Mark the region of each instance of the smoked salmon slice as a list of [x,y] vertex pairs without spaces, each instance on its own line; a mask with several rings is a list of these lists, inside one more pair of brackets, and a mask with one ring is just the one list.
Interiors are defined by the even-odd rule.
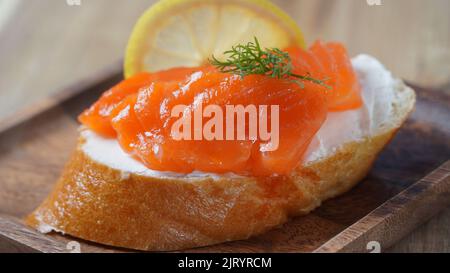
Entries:
[[[195,171],[218,173],[232,172],[240,174],[263,176],[278,174],[287,175],[299,164],[312,139],[325,120],[329,111],[342,111],[361,107],[360,87],[344,47],[337,43],[327,43],[317,42],[307,50],[294,47],[286,49],[292,58],[293,73],[301,75],[309,75],[319,79],[325,79],[330,88],[311,82],[304,82],[303,87],[294,80],[270,78],[264,75],[250,75],[243,78],[237,75],[219,72],[212,66],[192,68],[177,68],[155,73],[141,73],[122,82],[104,93],[98,101],[79,116],[80,122],[90,129],[103,136],[117,138],[123,150],[152,170],[188,173]],[[272,115],[276,111],[269,106],[277,106],[278,129],[279,135],[276,150],[268,149],[267,139],[252,135],[249,125],[252,111],[247,112],[245,118],[245,137],[235,138],[239,129],[237,124],[232,124],[234,139],[228,139],[226,119],[215,119],[219,112],[228,116],[227,110],[229,106],[245,106],[252,105],[256,107],[258,119],[264,111],[268,128],[272,130]],[[184,139],[177,139],[174,135],[173,129],[176,124],[182,124]],[[203,135],[206,125],[215,136],[207,140]],[[178,116],[173,116],[172,110],[179,106],[185,106]],[[215,110],[208,113],[203,111],[212,105]],[[200,132],[196,128],[197,123],[201,123]],[[237,117],[232,116],[233,123],[237,121]],[[261,124],[257,124],[259,132]]]
[[[148,85],[153,82],[158,81],[171,81],[175,82],[183,80],[188,74],[198,71],[198,68],[176,68],[154,73],[147,73],[145,72],[137,74],[130,78],[121,82],[115,86],[103,93],[99,100],[79,116],[79,121],[104,137],[116,137],[116,132],[112,127],[110,123],[111,119],[110,115],[113,109],[125,98],[129,95],[134,94],[141,88]],[[211,68],[205,67],[206,70]]]
[[302,75],[309,74],[315,78],[324,79],[326,84],[331,87],[326,91],[323,86],[308,82],[304,83],[310,87],[315,85],[315,89],[321,89],[327,92],[328,107],[330,111],[342,111],[359,108],[362,104],[362,100],[360,95],[361,87],[352,66],[346,50],[342,44],[336,43],[324,43],[318,40],[307,51],[297,47],[288,48],[286,51],[290,54],[293,61],[294,73]]

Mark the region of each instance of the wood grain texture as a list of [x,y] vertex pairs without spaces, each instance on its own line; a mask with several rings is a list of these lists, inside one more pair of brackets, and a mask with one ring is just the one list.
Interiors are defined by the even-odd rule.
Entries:
[[[1,124],[0,128],[6,128],[19,120],[25,120],[35,113],[59,100],[58,95],[18,116],[14,113],[23,108],[52,94],[57,94],[68,84],[80,85],[98,71],[115,65],[122,56],[127,38],[137,16],[154,1],[150,0],[134,0],[130,1],[110,0],[82,0],[81,7],[72,7],[59,0],[28,1],[24,0],[0,0],[20,2],[16,8],[2,9],[0,17],[5,18],[0,27],[0,105],[0,117],[12,116],[8,122]],[[450,90],[450,18],[448,14],[450,7],[450,0],[382,0],[383,6],[369,6],[362,0],[276,0],[275,2],[287,11],[302,27],[309,42],[317,38],[342,41],[347,44],[352,55],[363,52],[369,53],[377,57],[398,76],[423,85],[438,87],[442,90]],[[426,251],[450,251],[450,208],[429,222],[390,250],[397,252]],[[36,164],[40,166],[52,159],[47,159],[44,152]],[[441,123],[447,121],[440,116]],[[426,152],[428,156],[432,156],[432,152]],[[53,169],[58,170],[57,162]],[[35,179],[31,174],[28,179]],[[63,155],[59,160],[65,160]]]
[[[251,239],[189,250],[191,252],[303,252],[320,251],[341,252],[364,251],[369,240],[375,240],[381,243],[383,248],[387,248],[415,227],[448,205],[450,188],[448,177],[449,162],[426,178],[421,179],[449,159],[450,151],[450,125],[447,121],[450,117],[450,99],[447,95],[415,87],[418,94],[417,109],[389,146],[383,151],[367,178],[350,192],[329,201],[309,215],[296,218],[281,227]],[[97,79],[91,80],[95,84],[81,91],[77,87],[68,89],[64,92],[73,96],[63,97],[62,103],[50,103],[45,110],[12,126],[4,127],[4,131],[0,131],[0,172],[2,176],[0,191],[0,251],[11,252],[68,252],[67,243],[74,240],[80,243],[83,252],[122,252],[127,250],[105,247],[58,234],[42,235],[26,227],[20,219],[32,211],[48,194],[59,175],[76,142],[78,124],[75,118],[79,112],[93,102],[103,90],[120,79],[121,71],[116,71],[106,78],[104,73],[99,73]],[[43,110],[40,103],[36,109]]]
[[388,248],[416,227],[417,225],[426,221],[433,215],[433,211],[438,207],[447,207],[450,203],[450,161],[449,160],[437,169],[405,190],[400,193],[354,224],[330,240],[314,252],[362,252],[366,251],[368,242],[375,241],[379,243],[382,247]]

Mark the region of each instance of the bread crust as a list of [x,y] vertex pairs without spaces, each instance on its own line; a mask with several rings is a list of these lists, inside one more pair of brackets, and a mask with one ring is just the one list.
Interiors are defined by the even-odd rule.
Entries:
[[108,245],[135,249],[156,251],[177,250],[214,244],[234,240],[245,239],[264,232],[286,222],[289,218],[305,214],[317,207],[325,200],[345,192],[351,188],[367,174],[377,154],[392,137],[395,130],[381,135],[345,145],[333,156],[310,165],[297,168],[291,176],[259,178],[249,177],[198,178],[191,180],[180,178],[164,178],[146,177],[131,173],[127,178],[122,172],[94,161],[82,151],[81,146],[84,140],[80,137],[80,143],[65,168],[53,191],[39,207],[25,219],[27,224],[41,230],[43,225],[76,237]]

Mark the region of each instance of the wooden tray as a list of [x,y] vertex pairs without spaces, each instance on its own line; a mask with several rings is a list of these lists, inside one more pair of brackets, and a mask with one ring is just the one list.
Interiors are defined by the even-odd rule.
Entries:
[[[416,87],[418,98],[416,110],[407,123],[380,156],[368,177],[350,192],[338,198],[329,201],[309,215],[297,218],[283,226],[260,236],[244,241],[231,242],[214,246],[189,250],[197,252],[367,252],[371,246],[370,241],[377,241],[384,251],[418,225],[450,204],[450,98],[441,92]],[[122,252],[126,250],[107,247],[56,234],[43,235],[25,226],[21,219],[39,205],[51,189],[76,143],[78,124],[75,117],[106,89],[121,79],[121,69],[117,66],[81,82],[31,107],[0,123],[0,251],[17,252],[68,252],[67,243],[74,240],[80,242],[82,252]]]

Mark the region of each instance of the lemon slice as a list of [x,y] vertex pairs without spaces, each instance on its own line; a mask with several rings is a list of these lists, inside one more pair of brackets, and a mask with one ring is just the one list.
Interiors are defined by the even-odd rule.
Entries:
[[283,48],[291,45],[304,46],[303,35],[293,19],[268,0],[162,0],[147,10],[141,17],[136,24],[129,40],[125,58],[125,65],[124,69],[126,78],[143,71],[153,72],[174,67],[192,67],[205,64],[212,55],[220,59],[224,52],[234,45],[253,41],[255,36],[263,47],[272,47]]

